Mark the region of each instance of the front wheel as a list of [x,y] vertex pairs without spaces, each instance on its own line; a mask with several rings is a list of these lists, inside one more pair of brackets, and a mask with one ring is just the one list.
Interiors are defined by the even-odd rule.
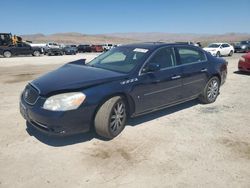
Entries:
[[94,124],[97,134],[103,137],[111,139],[115,137],[121,133],[125,126],[125,124],[127,119],[127,115],[126,104],[122,97],[118,96],[116,96],[106,101],[99,109],[95,117]]
[[228,56],[232,56],[233,55],[233,51],[231,50],[229,54],[228,55]]
[[212,77],[207,83],[204,89],[203,90],[203,91],[199,97],[199,99],[202,103],[207,104],[215,102],[216,99],[219,94],[220,85],[220,81],[218,77]]
[[221,55],[219,51],[216,53],[216,57],[220,57]]
[[13,55],[12,54],[10,51],[6,51],[3,53],[4,57],[9,58]]

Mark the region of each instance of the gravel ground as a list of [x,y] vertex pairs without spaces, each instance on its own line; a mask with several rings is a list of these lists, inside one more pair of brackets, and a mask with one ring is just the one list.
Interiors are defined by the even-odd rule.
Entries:
[[44,73],[52,70],[71,60],[83,58],[92,59],[96,54],[81,54],[76,56],[46,57],[17,57],[8,59],[0,58],[0,177],[0,187],[21,187],[25,188],[44,187],[56,187],[60,188],[77,187],[222,187],[229,188],[241,187],[250,188],[250,99],[249,95],[250,91],[250,74],[237,74],[237,62],[241,54],[236,54],[232,57],[226,58],[229,62],[227,82],[222,86],[220,95],[215,103],[208,105],[199,104],[196,100],[130,120],[121,135],[110,141],[102,140],[94,132],[62,138],[47,137],[32,129],[26,129],[26,123],[19,113],[18,104],[20,93],[29,80],[33,79]]

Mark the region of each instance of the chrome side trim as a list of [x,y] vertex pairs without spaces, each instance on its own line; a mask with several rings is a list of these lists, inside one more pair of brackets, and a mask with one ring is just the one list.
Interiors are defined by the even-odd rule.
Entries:
[[152,92],[144,94],[144,96],[148,96],[154,94],[163,92],[169,90],[177,88],[182,86],[183,85],[178,85],[176,86],[175,86],[163,89]]

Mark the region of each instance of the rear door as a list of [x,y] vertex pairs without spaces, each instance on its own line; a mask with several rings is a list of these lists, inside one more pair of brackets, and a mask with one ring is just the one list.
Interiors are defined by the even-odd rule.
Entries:
[[184,46],[182,47],[176,47],[176,50],[177,58],[181,65],[182,69],[182,75],[183,93],[182,94],[184,99],[187,99],[195,97],[199,95],[202,91],[208,79],[208,63],[207,58],[204,52],[197,48]]
[[223,56],[228,55],[229,55],[231,49],[229,45],[227,44],[222,44],[221,46],[222,48],[221,53],[222,51],[221,55],[225,55]]
[[[135,84],[132,92],[131,93],[135,99],[136,112],[137,114],[157,108],[165,106],[180,100],[182,96],[181,97],[182,91],[181,93],[182,84],[181,79],[182,75],[181,71],[181,67],[176,66],[176,61],[173,47],[164,47],[157,50],[154,54],[149,60],[143,68],[138,78],[138,80]],[[158,71],[153,72],[149,72],[145,71],[150,64],[158,64],[162,68]]]

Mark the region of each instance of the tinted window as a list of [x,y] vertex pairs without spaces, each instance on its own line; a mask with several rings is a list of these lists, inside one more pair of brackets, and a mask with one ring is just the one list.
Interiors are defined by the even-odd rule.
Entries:
[[222,44],[223,49],[224,48],[229,47],[229,45],[227,44]]
[[207,47],[210,48],[219,48],[221,46],[218,44],[211,44]]
[[172,48],[166,47],[168,48],[162,48],[157,51],[149,61],[149,65],[151,63],[159,64],[161,68],[165,68],[174,66],[175,64],[175,59],[174,52]]
[[177,47],[178,54],[179,52],[180,59],[182,64],[188,64],[198,62],[205,61],[206,59],[205,54],[201,51],[198,50],[185,47],[179,47],[178,49]]
[[21,43],[17,43],[17,47],[23,47],[23,44]]

